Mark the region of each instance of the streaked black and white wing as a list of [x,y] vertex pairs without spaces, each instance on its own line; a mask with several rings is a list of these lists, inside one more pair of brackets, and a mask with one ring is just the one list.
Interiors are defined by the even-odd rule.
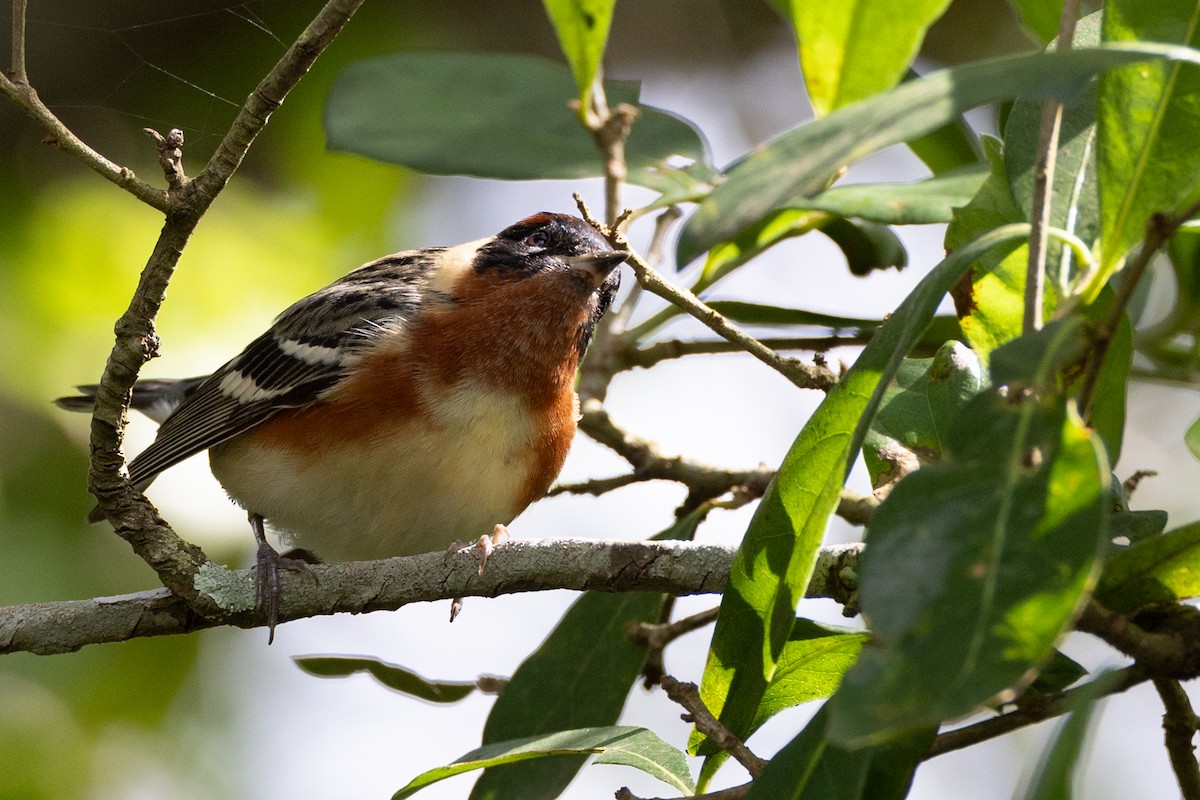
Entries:
[[161,425],[155,442],[130,463],[130,480],[136,484],[147,483],[164,470],[255,426],[282,410],[303,407],[320,401],[345,377],[356,361],[385,333],[401,333],[435,294],[427,289],[435,251],[404,252],[364,265],[322,290],[298,301],[279,316],[271,329],[201,383]]

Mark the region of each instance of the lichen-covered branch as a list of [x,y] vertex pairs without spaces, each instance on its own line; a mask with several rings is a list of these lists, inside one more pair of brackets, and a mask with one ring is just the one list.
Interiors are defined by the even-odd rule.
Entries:
[[[724,587],[735,548],[682,541],[642,542],[555,539],[510,542],[495,549],[482,576],[471,552],[448,557],[440,553],[378,561],[312,565],[307,571],[281,574],[280,621],[332,614],[393,610],[411,603],[554,589],[609,591],[653,591],[679,595],[720,592]],[[22,651],[43,654],[72,652],[85,645],[191,632],[222,625],[250,628],[264,624],[253,610],[253,570],[232,571],[208,563],[197,575],[197,586],[220,608],[201,617],[184,600],[162,589],[115,597],[0,607],[0,654]],[[823,549],[809,589],[810,596],[846,598],[854,591],[844,581],[860,550],[854,545]]]

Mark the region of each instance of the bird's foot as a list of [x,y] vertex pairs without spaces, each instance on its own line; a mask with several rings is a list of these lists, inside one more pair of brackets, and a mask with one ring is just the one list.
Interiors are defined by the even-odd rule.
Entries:
[[[513,538],[504,524],[496,524],[491,534],[481,535],[474,544],[468,544],[460,540],[456,540],[452,543],[443,560],[446,564],[451,556],[459,553],[470,552],[479,553],[479,564],[477,574],[482,575],[485,569],[488,559],[497,547],[509,541]],[[457,597],[452,600],[449,620],[453,622],[463,608],[463,597]]]
[[250,520],[257,541],[255,585],[255,609],[266,622],[269,632],[268,645],[272,644],[278,620],[280,591],[279,578],[279,570],[307,571],[309,563],[319,563],[319,559],[308,551],[302,550],[290,550],[287,555],[281,555],[266,541],[262,517],[252,513]]

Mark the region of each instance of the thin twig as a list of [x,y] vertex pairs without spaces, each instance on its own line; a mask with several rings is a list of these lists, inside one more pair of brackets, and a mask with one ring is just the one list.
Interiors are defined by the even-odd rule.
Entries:
[[[934,741],[921,760],[927,760],[947,753],[966,748],[1071,711],[1076,697],[1091,690],[1089,685],[1057,693],[1022,698],[1015,710],[960,728],[940,734]],[[1144,671],[1135,665],[1118,672],[1109,694],[1122,692],[1149,679]]]
[[26,18],[27,0],[13,0],[11,40],[12,44],[10,76],[13,82],[18,85],[28,84],[26,68]]
[[[196,586],[196,574],[209,562],[203,551],[175,536],[141,492],[121,473],[125,462],[122,446],[129,397],[142,365],[157,355],[158,340],[154,325],[169,282],[183,250],[204,213],[228,181],[269,116],[341,30],[363,0],[330,0],[279,60],[247,100],[206,167],[197,178],[166,198],[161,207],[168,212],[165,224],[143,270],[134,297],[116,325],[116,340],[99,383],[91,428],[89,487],[118,534],[154,569],[163,583],[201,613],[222,614],[222,609]],[[62,125],[51,115],[44,123]]]
[[[1041,329],[1043,322],[1044,288],[1052,198],[1052,190],[1063,110],[1063,103],[1048,99],[1042,103],[1037,160],[1034,173],[1033,201],[1025,293],[1023,333],[1027,335]],[[1071,50],[1081,0],[1064,0],[1061,14],[1056,51]]]
[[743,742],[717,719],[702,701],[696,684],[688,682],[681,682],[666,674],[660,683],[670,699],[683,707],[687,712],[683,717],[684,721],[693,723],[698,731],[706,736],[717,747],[726,752],[746,768],[752,777],[757,778],[768,763],[750,751]]
[[1200,767],[1197,763],[1193,740],[1200,724],[1186,692],[1177,680],[1155,679],[1154,685],[1162,700],[1165,710],[1163,721],[1165,745],[1184,800],[1200,800]]
[[[686,288],[673,286],[660,275],[632,248],[620,230],[609,230],[609,240],[615,248],[630,251],[626,262],[634,271],[641,285],[647,290],[680,307],[726,340],[735,343],[801,388],[827,390],[837,383],[837,376],[826,367],[804,364],[797,360],[783,357],[741,329],[702,301]],[[575,198],[582,215],[592,223],[597,224],[580,195],[576,194]]]
[[178,192],[186,187],[188,180],[182,166],[182,149],[184,142],[184,135],[182,129],[171,129],[165,137],[156,130],[144,127],[143,131],[152,139],[159,154],[159,162],[171,191]]
[[[743,353],[746,349],[739,344],[724,339],[716,340],[680,340],[673,339],[656,341],[644,347],[631,349],[623,355],[624,362],[631,367],[648,368],[663,361],[684,357],[689,355]],[[776,351],[802,350],[816,352],[823,352],[840,347],[865,345],[870,340],[872,333],[862,335],[811,337],[780,337],[759,339],[762,344]]]
[[153,186],[137,177],[133,171],[112,161],[93,149],[76,136],[41,102],[33,88],[26,83],[16,83],[0,71],[0,91],[38,123],[48,134],[48,140],[83,163],[88,167],[146,204],[160,211],[170,211],[171,204],[166,192]]
[[[1144,611],[1140,613],[1137,620],[1106,608],[1094,600],[1088,602],[1076,623],[1076,630],[1092,634],[1134,659],[1153,677],[1164,678],[1190,679],[1200,674],[1200,611],[1185,605],[1172,605],[1165,608],[1156,616]],[[1149,630],[1151,624],[1157,630]]]
[[602,79],[602,71],[598,69],[590,93],[590,106],[583,115],[584,123],[592,134],[603,158],[605,177],[605,216],[607,224],[613,227],[619,227],[618,217],[621,209],[621,190],[628,175],[625,154],[625,144],[633,123],[639,115],[638,108],[621,102],[613,110],[608,107]]
[[644,644],[653,649],[661,650],[676,639],[713,623],[718,615],[719,607],[714,607],[701,612],[669,623],[651,623],[636,621],[629,623],[626,628],[626,636],[635,643]]
[[[652,480],[669,480],[684,484],[689,488],[689,507],[720,496],[735,489],[743,491],[752,497],[761,497],[775,471],[765,467],[749,470],[733,470],[716,467],[682,456],[669,456],[661,453],[656,443],[632,435],[616,424],[598,401],[588,400],[583,403],[579,429],[596,441],[612,449],[633,466],[633,473],[627,476],[599,479],[556,487],[552,494],[570,493],[599,495],[634,483]],[[866,525],[879,501],[874,497],[843,489],[836,514],[852,524]]]

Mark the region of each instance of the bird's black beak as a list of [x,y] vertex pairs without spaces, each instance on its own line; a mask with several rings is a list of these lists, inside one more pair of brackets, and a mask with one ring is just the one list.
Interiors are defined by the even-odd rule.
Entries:
[[613,270],[628,258],[629,252],[621,249],[616,251],[596,252],[564,257],[564,260],[570,270],[576,271],[586,276],[594,287],[599,287]]

